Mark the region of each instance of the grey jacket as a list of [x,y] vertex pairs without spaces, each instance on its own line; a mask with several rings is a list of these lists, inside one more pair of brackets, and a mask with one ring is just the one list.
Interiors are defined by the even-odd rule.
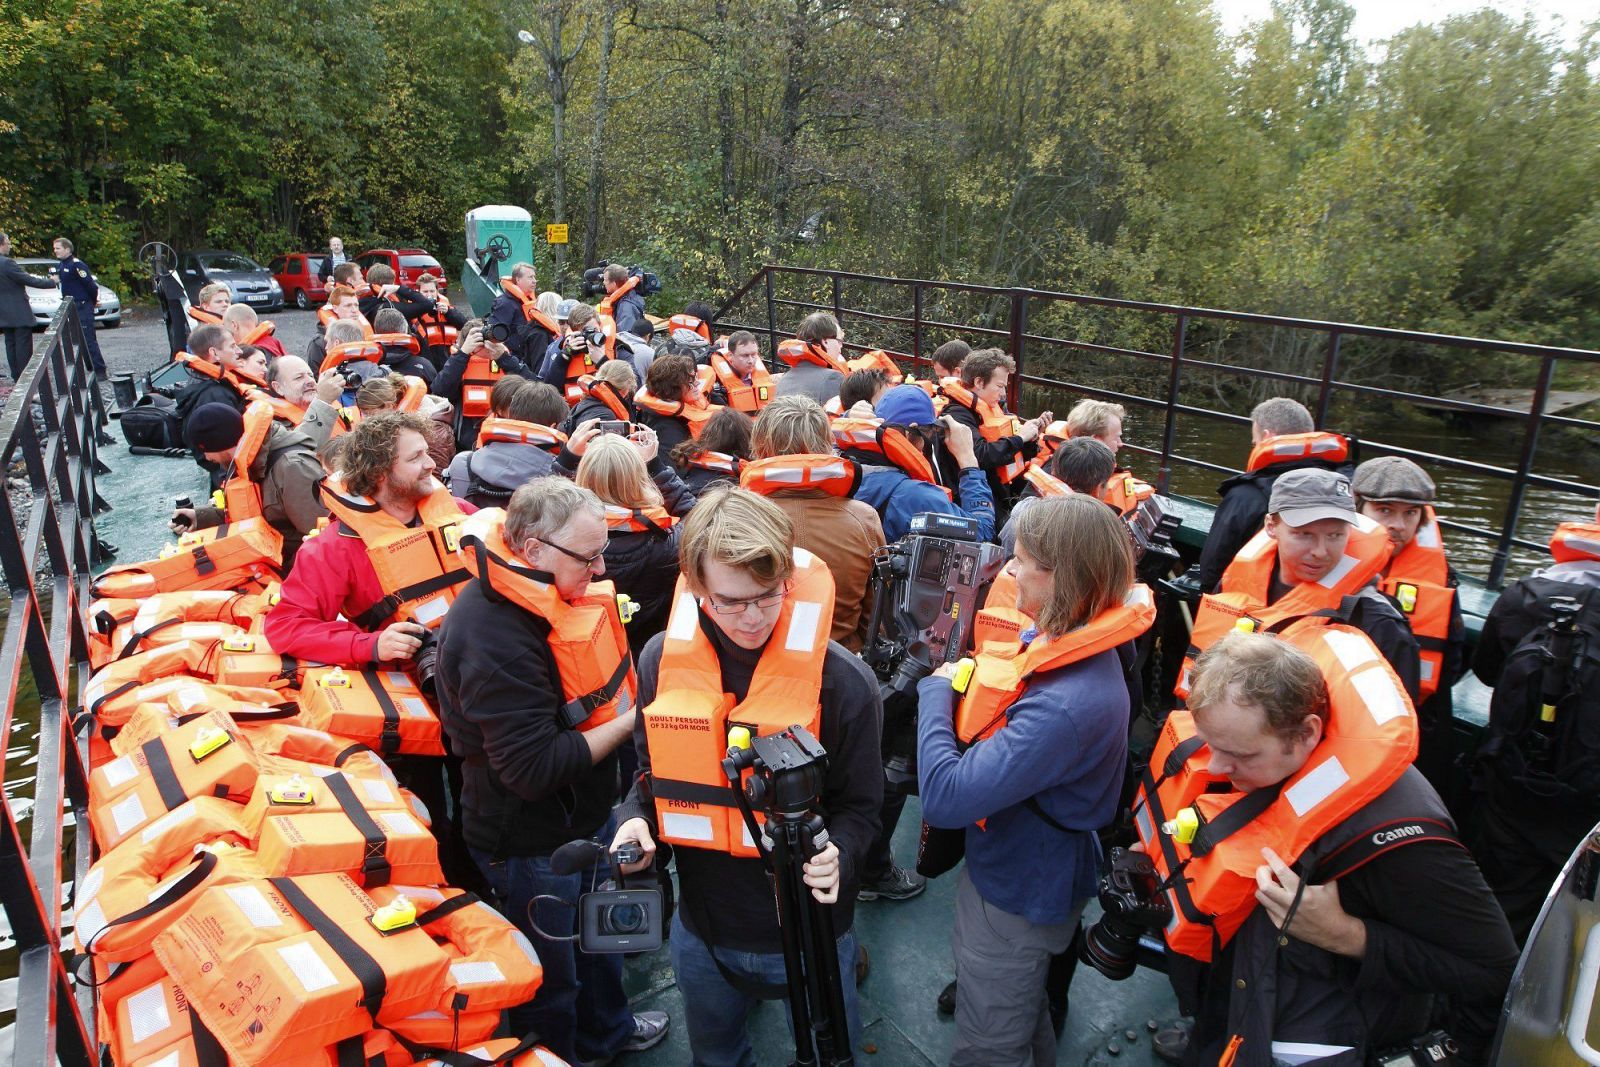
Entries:
[[28,287],[46,289],[56,289],[55,283],[48,278],[31,275],[9,256],[0,256],[0,328],[34,327],[36,319],[24,289]]

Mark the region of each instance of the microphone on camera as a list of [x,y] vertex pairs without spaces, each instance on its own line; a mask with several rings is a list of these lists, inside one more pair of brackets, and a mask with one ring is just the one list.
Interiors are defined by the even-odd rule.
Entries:
[[574,874],[590,869],[608,855],[608,849],[599,843],[588,840],[576,840],[561,846],[551,855],[550,864],[551,873],[558,876]]

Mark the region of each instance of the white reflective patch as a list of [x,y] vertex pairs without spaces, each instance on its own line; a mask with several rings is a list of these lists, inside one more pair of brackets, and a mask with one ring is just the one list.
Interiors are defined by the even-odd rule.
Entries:
[[114,789],[118,788],[137,777],[138,771],[133,759],[129,756],[123,756],[104,765],[100,768],[100,772],[106,785]]
[[536,967],[542,966],[536,951],[527,937],[519,931],[512,929],[511,938],[513,943],[529,960]]
[[391,671],[385,671],[382,676],[386,685],[396,689],[410,689],[414,688],[409,678],[403,673]]
[[1425,682],[1433,681],[1436,675],[1435,665],[1433,661],[1423,656],[1419,662],[1421,680]]
[[821,615],[822,604],[812,601],[798,601],[794,603],[784,648],[789,651],[808,652],[813,650],[816,644]]
[[1414,542],[1419,546],[1425,548],[1442,548],[1442,539],[1437,522],[1425,522],[1418,530],[1414,537]]
[[792,554],[795,565],[800,568],[806,568],[811,566],[816,557],[806,549],[796,546],[793,550]]
[[1129,590],[1124,601],[1125,605],[1131,607],[1141,607],[1153,605],[1153,596],[1149,587],[1143,584],[1135,583]]
[[458,986],[506,982],[506,977],[500,968],[491,961],[466,961],[451,964],[449,969],[452,982]]
[[1327,645],[1347,672],[1354,672],[1376,660],[1379,654],[1369,639],[1363,635],[1330,628],[1322,634]]
[[359,778],[353,780],[362,788],[368,802],[382,804],[393,804],[395,800],[395,794],[387,782],[382,779]]
[[419,697],[403,697],[398,703],[399,707],[409,718],[428,719],[432,718],[433,714],[426,704],[424,700]]
[[104,880],[104,869],[98,865],[87,873],[85,877],[79,882],[77,889],[77,895],[79,899],[90,899],[97,895]]
[[748,824],[741,821],[740,826],[741,840],[743,845],[748,848],[754,848],[755,844],[750,832]]
[[1279,456],[1291,456],[1299,454],[1302,446],[1300,442],[1289,441],[1291,442],[1281,442],[1273,445],[1272,450],[1273,454]]
[[667,629],[667,639],[682,642],[692,640],[698,627],[698,609],[694,599],[689,593],[683,592],[676,599]]
[[1377,724],[1381,726],[1396,718],[1410,715],[1411,708],[1407,698],[1386,671],[1376,668],[1363,671],[1351,677],[1350,682]]
[[425,833],[409,813],[399,811],[376,813],[373,819],[381,824],[389,836],[417,836]]
[[450,603],[442,596],[435,597],[413,605],[413,615],[415,620],[425,626],[429,626],[445,617]]
[[770,481],[789,484],[799,484],[805,479],[806,473],[804,469],[799,467],[769,467],[764,472],[764,477]]
[[306,942],[299,942],[294,944],[278,947],[277,952],[307,993],[313,992],[336,985],[337,980],[331,970],[316,953],[312,945]]
[[115,831],[119,839],[126,836],[145,823],[148,817],[139,795],[135,792],[109,809]]
[[283,926],[282,920],[261,890],[253,885],[224,886],[224,891],[248,921],[258,929]]
[[1336,756],[1330,756],[1327,760],[1301,777],[1300,781],[1283,792],[1283,796],[1298,816],[1303,817],[1351,779]]
[[172,1027],[172,1021],[166,1006],[162,983],[158,982],[124,998],[124,1010],[127,1017],[130,1037],[135,1044],[142,1043]]
[[1591,556],[1600,556],[1600,541],[1591,538],[1575,535],[1568,535],[1561,540],[1569,548]]
[[1361,562],[1358,558],[1350,555],[1344,555],[1332,569],[1319,580],[1318,584],[1326,588],[1332,589]]
[[79,945],[88,952],[92,941],[108,925],[103,909],[98,901],[94,900],[78,909],[75,920],[75,930]]
[[146,1061],[146,1067],[180,1067],[181,1063],[181,1049],[176,1049],[156,1060]]
[[661,828],[664,837],[693,841],[710,841],[714,840],[712,820],[706,816],[669,812],[661,818]]
[[1302,1064],[1309,1064],[1324,1058],[1351,1051],[1354,1047],[1302,1042],[1287,1042],[1273,1041],[1270,1046],[1271,1056],[1274,1062],[1280,1062],[1289,1067],[1297,1067]]
[[1311,454],[1317,454],[1342,450],[1344,443],[1334,438],[1322,437],[1311,441]]
[[191,803],[186,803],[174,809],[153,822],[142,832],[141,839],[144,843],[148,844],[154,841],[175,826],[188,820],[195,816],[195,805]]
[[1275,541],[1263,531],[1258,531],[1238,554],[1238,557],[1247,560],[1253,560],[1258,558],[1275,545]]

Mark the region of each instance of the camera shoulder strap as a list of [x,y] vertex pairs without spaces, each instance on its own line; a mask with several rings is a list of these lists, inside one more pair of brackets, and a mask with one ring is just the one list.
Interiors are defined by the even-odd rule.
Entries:
[[1051,827],[1063,833],[1070,834],[1077,832],[1070,829],[1062,824],[1047,813],[1043,808],[1036,797],[1030,797],[1024,803],[1025,807],[1041,820]]
[[1311,873],[1311,878],[1321,884],[1341,878],[1377,858],[1397,848],[1416,843],[1434,841],[1465,847],[1450,826],[1442,820],[1422,818],[1399,818],[1368,827],[1317,861]]

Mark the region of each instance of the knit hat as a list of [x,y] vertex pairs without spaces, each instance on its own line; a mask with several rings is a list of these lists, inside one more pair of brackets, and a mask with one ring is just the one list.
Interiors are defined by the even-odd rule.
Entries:
[[1434,483],[1422,468],[1410,460],[1399,456],[1386,456],[1364,462],[1357,467],[1352,483],[1353,492],[1363,501],[1396,502],[1421,505],[1433,503],[1436,491]]
[[190,446],[202,452],[213,453],[225,451],[236,446],[244,434],[244,423],[242,415],[231,405],[219,402],[205,404],[195,409],[189,417],[185,425],[185,435]]
[[932,401],[922,389],[914,385],[900,385],[889,389],[879,400],[875,407],[876,416],[888,424],[898,426],[929,426],[935,424],[935,414]]
[[1274,482],[1269,503],[1269,512],[1291,527],[1298,527],[1323,519],[1337,519],[1353,524],[1358,522],[1349,481],[1337,472],[1318,469],[1298,469],[1281,474]]

